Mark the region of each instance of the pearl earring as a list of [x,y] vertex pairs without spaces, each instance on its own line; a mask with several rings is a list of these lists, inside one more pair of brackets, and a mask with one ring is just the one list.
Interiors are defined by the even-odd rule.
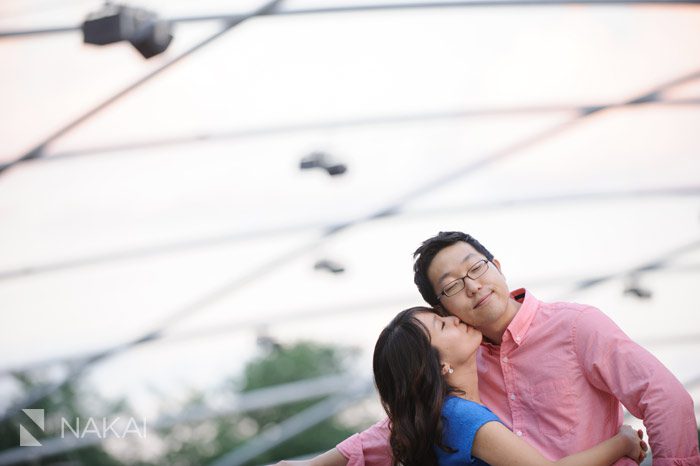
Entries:
[[454,372],[453,368],[449,368],[448,371],[449,374],[452,374]]

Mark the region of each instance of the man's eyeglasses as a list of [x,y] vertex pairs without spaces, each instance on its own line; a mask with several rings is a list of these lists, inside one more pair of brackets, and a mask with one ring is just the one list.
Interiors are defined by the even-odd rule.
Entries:
[[488,269],[489,260],[483,259],[475,263],[468,271],[466,275],[447,284],[436,298],[441,299],[442,296],[450,297],[455,295],[464,289],[466,285],[464,280],[467,278],[475,280],[483,275]]

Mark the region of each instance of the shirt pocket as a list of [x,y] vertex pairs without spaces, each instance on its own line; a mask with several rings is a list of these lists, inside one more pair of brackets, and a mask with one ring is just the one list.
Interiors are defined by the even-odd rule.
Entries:
[[561,438],[571,433],[576,425],[577,397],[568,379],[559,378],[539,383],[531,387],[531,394],[532,406],[539,430],[542,435]]

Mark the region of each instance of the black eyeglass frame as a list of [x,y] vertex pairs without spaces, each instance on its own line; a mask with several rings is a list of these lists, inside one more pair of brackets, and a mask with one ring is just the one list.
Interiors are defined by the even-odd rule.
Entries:
[[[439,294],[437,294],[437,299],[441,300],[443,296],[446,297],[450,297],[454,296],[463,290],[466,286],[466,278],[473,280],[477,279],[484,275],[488,270],[490,261],[487,259],[482,259],[473,264],[467,272],[465,276],[459,278],[452,281],[445,286]],[[444,291],[457,282],[461,282],[461,287],[453,292],[452,294],[448,294]],[[482,272],[475,276],[472,276],[472,271],[479,268],[483,262],[486,266]]]

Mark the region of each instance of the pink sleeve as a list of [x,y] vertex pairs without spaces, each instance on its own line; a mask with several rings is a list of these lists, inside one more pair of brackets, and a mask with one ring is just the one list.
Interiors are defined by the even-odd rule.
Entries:
[[348,461],[347,466],[391,466],[392,462],[392,458],[389,443],[389,436],[388,419],[385,418],[364,431],[353,435],[336,446],[336,448]]
[[697,426],[692,398],[682,385],[669,370],[650,353],[627,337],[612,320],[597,309],[590,308],[580,315],[574,327],[574,343],[579,361],[589,382],[596,388],[615,395],[633,415],[643,420],[646,428],[653,457],[653,466],[700,466]]

